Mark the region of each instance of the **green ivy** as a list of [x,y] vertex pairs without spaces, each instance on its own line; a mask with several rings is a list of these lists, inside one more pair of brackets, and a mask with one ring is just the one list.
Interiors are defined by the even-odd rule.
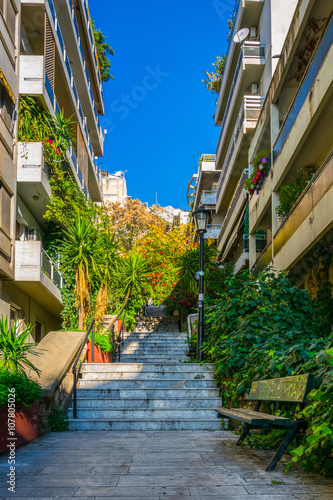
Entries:
[[[307,292],[292,285],[285,272],[276,275],[268,270],[255,277],[247,272],[225,277],[220,297],[208,300],[206,306],[206,340],[204,348],[207,361],[214,362],[216,366],[216,376],[223,395],[225,405],[238,406],[244,393],[248,392],[253,381],[305,373],[313,373],[316,381],[315,391],[310,394],[311,404],[301,413],[307,418],[308,428],[300,443],[293,443],[292,460],[299,462],[309,471],[314,470],[324,474],[333,474],[332,435],[327,429],[333,427],[333,418],[331,402],[333,393],[333,351],[331,347],[333,339],[331,324],[321,320],[317,313],[316,304]],[[263,433],[253,434],[248,441],[253,446],[271,446],[281,441],[281,432],[274,432],[268,436]],[[292,415],[298,412],[295,405],[284,405],[274,403],[264,406],[262,411]]]
[[42,394],[42,390],[38,383],[31,380],[26,376],[22,374],[18,373],[12,373],[4,369],[0,370],[0,409],[8,402],[8,390],[14,388],[15,390],[15,398],[17,403],[21,403],[27,407],[31,407],[33,403],[37,400],[41,398]]
[[291,180],[289,184],[281,186],[279,194],[279,198],[280,204],[276,208],[276,212],[278,216],[282,219],[287,216],[295,202],[304,190],[310,180],[311,180],[313,173],[310,171],[305,172],[301,169],[299,169],[295,177]]
[[56,407],[54,407],[50,413],[48,417],[49,424],[53,432],[61,432],[68,431],[69,427],[69,423],[68,418],[64,416],[62,410],[61,410]]

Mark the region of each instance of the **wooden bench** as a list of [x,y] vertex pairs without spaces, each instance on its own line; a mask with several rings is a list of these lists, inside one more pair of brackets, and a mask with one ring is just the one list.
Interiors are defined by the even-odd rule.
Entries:
[[272,460],[265,471],[270,471],[274,470],[290,443],[304,421],[300,420],[282,417],[259,412],[261,402],[299,403],[304,407],[307,403],[306,397],[313,388],[313,376],[310,374],[300,375],[253,382],[251,388],[248,398],[249,401],[256,401],[255,409],[239,409],[217,408],[216,411],[219,417],[227,417],[243,422],[243,431],[236,445],[241,444],[251,429],[288,429],[288,432]]

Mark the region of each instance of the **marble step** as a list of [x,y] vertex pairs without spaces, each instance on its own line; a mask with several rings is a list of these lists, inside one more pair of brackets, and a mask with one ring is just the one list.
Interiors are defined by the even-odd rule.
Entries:
[[179,388],[147,389],[143,388],[135,389],[121,387],[121,388],[110,389],[104,388],[100,389],[90,388],[78,388],[77,392],[77,396],[79,399],[102,400],[106,399],[109,400],[139,400],[137,399],[151,400],[168,399],[173,398],[182,400],[186,398],[194,398],[200,401],[200,399],[219,398],[219,390],[216,386],[209,388]]
[[187,420],[159,419],[154,420],[148,419],[133,419],[125,421],[122,419],[118,420],[112,419],[113,420],[79,419],[69,419],[69,431],[88,431],[157,431],[162,430],[166,431],[171,430],[221,430],[221,421],[215,417],[215,419],[200,419],[194,420],[191,418]]
[[127,390],[130,389],[170,389],[187,388],[191,389],[195,388],[199,389],[202,388],[215,388],[214,380],[198,379],[187,380],[177,379],[139,380],[141,379],[129,380],[114,380],[100,379],[94,380],[89,380],[81,379],[79,387],[82,388],[119,389]]
[[101,373],[108,372],[117,372],[128,371],[132,372],[136,371],[140,373],[156,371],[156,372],[165,371],[192,372],[201,373],[209,372],[214,373],[214,365],[207,363],[202,364],[200,363],[177,363],[177,362],[168,364],[154,363],[118,363],[86,363],[82,364],[81,371],[84,372],[97,372]]
[[102,375],[103,380],[162,380],[166,379],[187,380],[195,380],[199,379],[214,380],[213,372],[201,372],[195,371],[191,372],[165,371],[162,370],[158,372],[156,371],[148,372],[150,371],[140,372],[136,371],[132,372],[131,371],[105,372],[83,372],[81,380],[100,380]]
[[178,362],[176,361],[182,362],[186,361],[188,359],[187,357],[183,355],[179,355],[174,357],[170,357],[170,358],[163,356],[147,356],[149,355],[144,356],[126,355],[122,356],[121,354],[120,359],[123,362],[129,361],[127,362],[131,363],[135,362],[136,363],[155,363],[160,362],[167,363]]
[[[180,408],[172,409],[166,408],[158,409],[160,408],[146,409],[133,409],[127,408],[123,409],[85,408],[79,408],[78,417],[82,419],[105,420],[111,420],[115,419],[119,421],[122,417],[124,420],[141,419],[165,419],[165,418],[174,420],[203,419],[210,419],[217,418],[215,410],[212,408],[209,409],[205,408]],[[68,414],[68,418],[73,418],[73,410],[69,409]]]
[[156,356],[164,355],[168,355],[168,357],[173,356],[177,356],[180,354],[186,354],[189,350],[188,346],[181,347],[175,348],[177,347],[170,347],[170,349],[162,349],[159,347],[143,348],[139,347],[121,347],[121,355],[127,354],[131,354],[131,355],[135,354],[138,356],[144,356],[150,354]]
[[206,408],[210,410],[221,405],[221,398],[217,397],[202,398],[188,397],[167,397],[163,399],[147,398],[140,398],[136,399],[132,398],[120,399],[103,398],[102,399],[77,397],[77,408],[82,408],[87,409],[91,408],[98,409],[177,409],[181,408],[185,409]]
[[143,339],[145,340],[168,341],[176,341],[182,339],[187,339],[187,335],[180,332],[165,332],[167,333],[153,332],[144,331],[140,332],[123,333],[122,338],[128,340],[128,339],[135,340],[139,340]]

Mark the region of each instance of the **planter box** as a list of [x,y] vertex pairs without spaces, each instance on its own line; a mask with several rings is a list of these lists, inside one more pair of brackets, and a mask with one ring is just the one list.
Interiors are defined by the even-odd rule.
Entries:
[[[101,351],[100,347],[95,345],[94,348],[94,362],[97,363],[111,363],[111,358],[112,354],[110,353],[106,353]],[[90,340],[87,345],[87,362],[90,363],[92,362],[92,344]]]
[[6,405],[0,410],[0,453],[4,453],[10,449],[6,446],[12,441],[8,438],[14,437],[18,439],[15,440],[15,447],[17,448],[27,442],[37,439],[39,435],[39,402],[35,401],[31,407],[25,407],[20,403],[16,403],[15,432],[15,436],[8,436],[8,410]]

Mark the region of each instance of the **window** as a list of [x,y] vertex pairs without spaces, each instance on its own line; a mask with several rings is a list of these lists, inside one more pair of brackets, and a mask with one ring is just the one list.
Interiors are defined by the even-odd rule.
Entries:
[[19,309],[14,306],[11,305],[10,308],[10,326],[11,328],[18,323],[19,319]]
[[0,181],[0,227],[8,237],[11,233],[11,200],[12,196],[3,184]]
[[42,339],[42,328],[43,326],[41,322],[37,321],[36,320],[34,331],[34,339],[36,343],[39,343]]
[[3,84],[0,83],[0,112],[3,119],[6,124],[8,129],[12,132],[12,125],[13,115],[15,110],[15,106],[13,102],[9,96],[7,91]]
[[15,36],[16,30],[15,31],[16,25],[16,11],[14,6],[11,0],[7,0],[7,7],[6,20],[8,29],[11,36],[13,40],[15,40]]

